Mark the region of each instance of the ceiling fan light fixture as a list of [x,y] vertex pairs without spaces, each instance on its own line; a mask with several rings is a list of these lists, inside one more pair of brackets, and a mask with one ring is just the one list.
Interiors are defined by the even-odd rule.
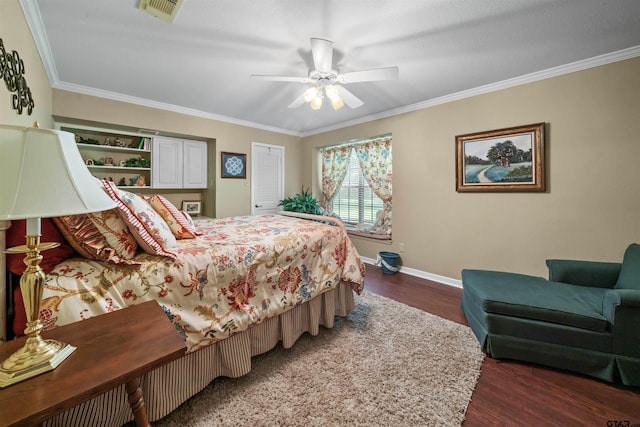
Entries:
[[315,98],[316,98],[319,92],[318,88],[314,86],[308,89],[304,92],[304,98],[305,102],[310,102]]
[[325,88],[325,92],[328,97],[332,100],[339,98],[339,92],[337,87],[333,85],[327,85]]
[[[314,85],[308,88],[292,102],[289,104],[288,108],[297,108],[306,102],[311,104],[312,109],[317,110],[321,108],[324,96],[328,97],[335,111],[346,105],[352,109],[358,108],[365,103],[344,86],[349,83],[356,83],[395,79],[399,74],[398,66],[386,67],[341,73],[337,70],[332,68],[333,48],[333,42],[322,38],[311,38],[311,51],[313,59],[313,69],[308,71],[308,77],[303,77],[264,75],[252,75],[252,77],[264,80],[283,82],[293,82]],[[176,0],[160,0],[164,1],[178,1]]]
[[311,101],[310,105],[313,110],[319,110],[322,106],[323,101],[321,96],[317,96]]
[[340,109],[344,104],[343,100],[339,95],[339,90],[337,86],[331,85],[327,85],[324,89],[327,96],[331,101],[332,107],[336,110]]

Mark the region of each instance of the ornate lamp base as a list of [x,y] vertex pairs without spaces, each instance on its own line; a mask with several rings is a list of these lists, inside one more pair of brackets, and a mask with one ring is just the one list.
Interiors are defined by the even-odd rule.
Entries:
[[0,365],[0,389],[22,381],[40,374],[54,369],[64,361],[76,348],[70,345],[52,339],[44,340],[40,336],[32,338],[28,338],[24,346],[15,352]]

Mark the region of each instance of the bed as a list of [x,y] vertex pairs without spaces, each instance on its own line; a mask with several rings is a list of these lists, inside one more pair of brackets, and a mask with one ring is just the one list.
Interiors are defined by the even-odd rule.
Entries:
[[[193,224],[198,235],[194,238],[177,240],[171,249],[172,257],[155,255],[140,250],[127,262],[118,264],[73,256],[58,263],[48,274],[41,312],[46,328],[52,328],[150,300],[156,300],[187,344],[187,351],[184,357],[141,378],[149,419],[153,421],[162,418],[219,376],[238,377],[251,371],[251,357],[266,352],[279,343],[288,349],[304,333],[317,334],[320,326],[333,327],[334,316],[345,316],[354,306],[354,294],[363,291],[364,267],[344,229],[327,218],[319,221],[274,214],[268,215],[196,220]],[[92,425],[119,426],[133,419],[126,397],[126,392],[122,386],[48,421],[45,425]]]

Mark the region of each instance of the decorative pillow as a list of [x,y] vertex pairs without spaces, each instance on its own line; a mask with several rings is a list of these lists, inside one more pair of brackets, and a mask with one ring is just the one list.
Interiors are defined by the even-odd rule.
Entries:
[[109,210],[90,214],[88,215],[96,227],[106,239],[110,246],[115,249],[119,256],[125,259],[132,259],[136,254],[138,246],[133,234],[129,230],[127,225],[121,217],[117,208]]
[[164,197],[158,194],[154,194],[148,201],[152,207],[166,222],[174,236],[178,239],[192,239],[198,235],[195,228],[179,210],[170,202]]
[[[74,249],[67,242],[51,219],[44,217],[41,221],[41,242],[58,242],[61,246],[41,252],[43,259],[39,265],[47,275],[57,264],[74,255]],[[6,244],[7,248],[26,244],[26,220],[12,220],[10,228],[6,231]],[[27,266],[24,263],[25,254],[7,254],[6,259],[7,269],[11,272],[18,275],[22,275]]]
[[[100,211],[99,213],[85,214],[65,216],[53,218],[53,220],[72,247],[84,258],[101,261],[108,261],[116,263],[133,263],[130,259],[132,258],[131,251],[135,252],[136,247],[129,244],[127,251],[123,251],[121,256],[116,248],[112,247],[106,237],[96,225],[94,218],[98,222],[103,222],[101,218],[104,214]],[[111,239],[118,239],[114,234]],[[124,240],[129,240],[125,236]]]
[[177,246],[177,242],[168,225],[156,211],[139,195],[118,189],[114,184],[108,181],[103,181],[107,193],[116,203],[122,217],[129,229],[140,246],[146,253],[157,255],[166,256],[176,259],[176,254],[169,251],[173,247]]
[[[180,212],[185,218],[189,224],[189,225],[195,229],[195,223],[190,214],[183,210],[180,210]],[[202,233],[197,232],[197,235],[201,235]]]

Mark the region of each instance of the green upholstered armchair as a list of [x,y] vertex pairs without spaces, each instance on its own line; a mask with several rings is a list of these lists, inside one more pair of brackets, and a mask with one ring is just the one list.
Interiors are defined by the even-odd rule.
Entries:
[[621,381],[625,385],[640,386],[640,245],[632,244],[627,249],[622,263],[614,263],[567,260],[548,260],[549,279],[512,273],[481,270],[463,270],[463,309],[470,325],[485,352],[492,357],[520,360],[578,372],[613,382]]

